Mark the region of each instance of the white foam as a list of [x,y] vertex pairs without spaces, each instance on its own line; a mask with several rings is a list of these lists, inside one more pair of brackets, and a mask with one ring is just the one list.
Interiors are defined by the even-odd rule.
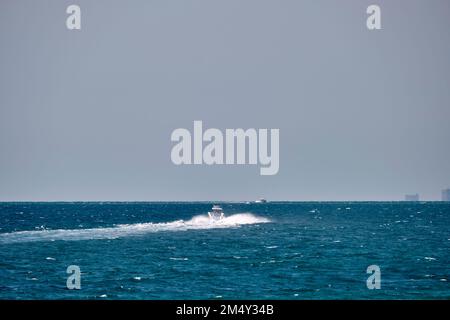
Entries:
[[267,218],[259,217],[249,213],[241,213],[232,215],[218,221],[212,221],[208,216],[204,215],[195,216],[188,221],[180,220],[164,223],[143,223],[118,225],[113,227],[82,229],[66,229],[46,230],[22,231],[0,234],[0,244],[19,243],[25,242],[62,240],[69,241],[103,239],[115,239],[124,237],[164,231],[179,231],[224,228],[236,227],[243,225],[264,223],[271,222]]

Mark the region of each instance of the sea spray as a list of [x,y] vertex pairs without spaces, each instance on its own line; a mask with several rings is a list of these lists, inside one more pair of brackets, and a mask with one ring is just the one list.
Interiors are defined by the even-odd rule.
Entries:
[[188,221],[179,220],[163,223],[147,223],[125,224],[120,224],[113,227],[105,227],[85,229],[68,229],[46,230],[22,231],[0,234],[0,244],[17,243],[41,241],[54,241],[58,240],[71,241],[101,239],[114,239],[131,236],[143,235],[149,233],[168,231],[180,231],[224,228],[237,227],[241,225],[264,223],[271,222],[267,218],[256,216],[250,213],[240,213],[226,217],[219,221],[212,221],[207,215],[201,215],[195,216]]

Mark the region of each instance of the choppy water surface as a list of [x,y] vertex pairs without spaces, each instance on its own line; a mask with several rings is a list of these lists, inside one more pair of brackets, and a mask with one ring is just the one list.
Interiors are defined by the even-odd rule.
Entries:
[[[227,203],[221,204],[227,217],[218,223],[212,223],[206,215],[213,203],[0,203],[0,299],[216,299],[405,299],[430,298],[449,299],[450,203],[374,202],[273,202],[264,204]],[[77,264],[81,270],[81,290],[67,290],[66,285],[66,267]],[[381,290],[368,290],[366,284],[368,265],[378,265],[381,269]]]

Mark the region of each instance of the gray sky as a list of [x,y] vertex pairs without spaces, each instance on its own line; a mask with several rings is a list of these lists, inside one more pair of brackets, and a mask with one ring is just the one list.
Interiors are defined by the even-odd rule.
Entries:
[[[450,4],[449,0],[415,1],[256,0],[114,1],[43,1],[1,0],[0,5],[0,200],[250,200],[263,196],[271,200],[401,200],[405,193],[419,193],[424,200],[439,199],[441,188],[450,187]],[[206,128],[280,128],[280,170],[276,176],[259,176],[259,166],[175,166],[170,159],[170,133],[177,128],[192,128],[194,120],[202,120]],[[82,9],[82,31],[66,30],[66,6],[76,3]],[[370,31],[366,28],[366,7],[375,2],[382,9],[382,30]]]

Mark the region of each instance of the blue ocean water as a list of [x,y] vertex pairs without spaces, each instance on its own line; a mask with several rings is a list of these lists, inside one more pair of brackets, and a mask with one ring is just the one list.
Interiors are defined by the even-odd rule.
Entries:
[[[110,203],[0,203],[0,299],[432,299],[449,299],[450,203],[434,202],[309,202],[221,203],[227,218],[219,223],[212,223],[205,217],[213,203],[202,202],[190,203]],[[81,290],[69,290],[66,286],[67,275],[66,270],[69,265],[78,265],[81,270]],[[369,290],[365,284],[369,275],[365,272],[369,265],[379,265],[381,272],[381,290]]]

